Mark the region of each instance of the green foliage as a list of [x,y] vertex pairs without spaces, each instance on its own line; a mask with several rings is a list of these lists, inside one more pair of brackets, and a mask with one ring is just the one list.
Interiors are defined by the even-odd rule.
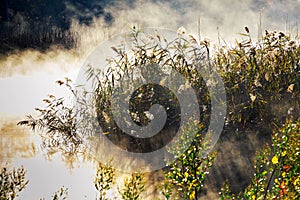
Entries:
[[98,166],[96,175],[94,181],[94,185],[99,194],[100,195],[96,198],[99,200],[104,200],[108,199],[104,196],[106,196],[106,192],[111,189],[111,187],[115,182],[115,169],[108,165],[106,165],[99,163]]
[[273,114],[271,105],[276,104],[283,100],[288,101],[294,106],[299,107],[299,102],[298,98],[300,86],[299,81],[300,59],[299,55],[300,51],[299,41],[293,39],[281,32],[272,32],[270,33],[266,31],[266,34],[259,43],[254,43],[249,35],[243,42],[235,42],[238,44],[233,48],[221,47],[214,56],[214,60],[222,76],[226,88],[228,112],[227,123],[233,126],[247,126],[265,121],[267,122],[276,120],[278,117],[280,121],[283,113]]
[[164,181],[162,185],[158,187],[160,188],[158,189],[160,189],[162,194],[165,198],[167,200],[171,199],[172,197],[173,192],[174,194],[174,184],[170,181]]
[[16,169],[9,170],[5,165],[1,170],[0,179],[0,200],[11,200],[15,199],[18,195],[18,193],[22,191],[25,188],[29,181],[25,179],[25,176],[26,172],[22,165],[20,168]]
[[[173,70],[182,75],[191,86],[202,104],[209,104],[210,100],[206,85],[199,73],[196,67],[209,68],[206,52],[209,52],[207,44],[201,45],[192,45],[190,39],[196,39],[183,36],[179,36],[171,41],[167,41],[162,35],[148,35],[144,36],[140,30],[133,29],[131,34],[128,36],[132,44],[129,50],[123,44],[112,48],[116,55],[112,58],[108,59],[108,63],[105,70],[98,70],[92,67],[87,70],[88,79],[92,79],[95,86],[95,94],[96,110],[98,119],[104,132],[109,132],[108,138],[112,139],[114,135],[118,135],[121,131],[115,123],[111,108],[111,101],[113,97],[113,88],[119,88],[124,96],[129,95],[130,88],[137,88],[129,101],[130,110],[130,114],[135,123],[139,125],[145,125],[150,121],[147,117],[145,113],[151,106],[157,103],[164,106],[168,114],[168,119],[165,127],[168,132],[180,123],[180,109],[172,92],[160,89],[153,84],[148,84],[142,87],[138,86],[143,80],[147,80],[152,76],[162,77],[160,83],[163,87],[168,84],[169,89],[173,89],[177,86],[182,89],[188,87],[186,83],[179,87],[175,81],[166,82],[166,77],[174,77],[170,80],[176,80],[176,75],[169,70]],[[180,138],[180,142],[173,149],[169,149],[170,153],[176,154],[178,152],[186,151],[183,155],[178,158],[178,161],[170,165],[171,170],[165,173],[166,175],[176,189],[180,189],[184,191],[182,195],[185,197],[197,198],[197,194],[203,186],[205,177],[215,158],[215,153],[202,158],[202,154],[206,146],[202,141],[203,133],[199,133],[208,125],[204,122],[203,123],[196,138]],[[198,125],[200,119],[194,119],[195,121],[185,127],[186,134],[181,137],[188,137],[193,128]],[[209,118],[207,114],[210,108],[205,109],[199,106],[203,114],[201,119],[205,121]],[[170,187],[166,185],[164,195],[170,199]],[[193,141],[190,148],[186,150],[187,143]],[[159,68],[154,68],[148,67],[156,63]],[[121,112],[122,109],[113,108]],[[165,134],[164,139],[170,134]],[[125,148],[133,148],[131,145]],[[126,193],[122,193],[124,199]],[[128,197],[133,194],[128,194],[127,199]],[[134,144],[131,140],[130,144]]]
[[255,162],[255,171],[254,176],[251,182],[244,192],[241,193],[237,196],[231,194],[228,183],[223,186],[221,193],[222,199],[251,199],[255,200],[268,199],[300,199],[300,155],[299,157],[300,151],[299,147],[300,145],[300,118],[295,122],[291,119],[286,121],[286,123],[278,130],[273,133],[272,138],[272,146],[267,145],[257,154]]
[[[26,125],[34,129],[39,128],[47,132],[43,135],[43,147],[50,151],[62,150],[64,152],[73,154],[84,150],[83,141],[83,134],[78,130],[81,128],[88,131],[87,135],[91,135],[92,131],[98,130],[99,123],[104,133],[108,132],[112,134],[106,135],[113,141],[119,141],[119,136],[122,132],[115,123],[111,110],[112,88],[116,86],[122,88],[125,94],[131,91],[127,88],[135,87],[137,82],[133,80],[133,72],[141,72],[135,75],[139,80],[146,79],[154,75],[162,77],[161,85],[164,85],[166,80],[162,78],[167,76],[176,78],[173,73],[169,73],[170,69],[177,71],[188,80],[199,98],[199,104],[209,104],[209,96],[204,82],[193,64],[199,64],[199,60],[203,59],[202,67],[205,67],[207,62],[203,46],[194,47],[186,37],[177,37],[172,41],[168,41],[160,35],[153,35],[141,36],[146,38],[140,39],[141,31],[133,29],[129,37],[132,42],[132,49],[128,50],[122,45],[111,48],[115,51],[116,55],[113,59],[108,59],[107,70],[98,70],[91,67],[87,72],[87,79],[92,79],[96,90],[88,92],[84,90],[80,95],[77,89],[72,87],[69,78],[64,82],[59,80],[57,83],[68,87],[77,100],[78,105],[82,106],[79,110],[64,104],[64,99],[60,98],[58,99],[52,95],[43,101],[48,105],[45,109],[35,108],[41,114],[37,119],[29,115],[26,120],[20,121],[18,125]],[[130,101],[130,115],[134,122],[142,126],[147,124],[150,120],[146,114],[150,107],[155,104],[160,104],[164,106],[168,115],[168,119],[164,131],[169,131],[180,123],[180,107],[177,100],[172,92],[161,88],[157,88],[154,84],[149,84],[144,87],[139,87]],[[137,141],[133,142],[131,137],[123,140],[137,145],[126,146],[132,148],[136,151],[136,146],[142,142]],[[151,151],[152,146],[143,143],[141,148],[148,148],[147,151]],[[154,71],[148,65],[156,64],[160,67]],[[203,113],[209,112],[209,109],[202,109]],[[177,84],[176,83],[168,83],[170,87]],[[163,137],[173,137],[169,133]],[[157,141],[150,141],[151,145],[157,143]],[[180,88],[188,87],[184,83]],[[90,108],[96,108],[90,112]],[[78,127],[82,125],[85,127]]]
[[123,200],[140,200],[141,198],[140,194],[144,191],[145,187],[144,177],[143,173],[137,172],[133,173],[132,173],[130,178],[126,178],[124,181],[124,186],[122,189],[118,189],[120,194],[121,195]]
[[230,187],[229,181],[227,180],[226,180],[222,188],[221,189],[220,196],[221,194],[221,200],[233,200],[237,197],[234,196],[236,195],[232,193]]
[[[287,116],[292,114],[299,118],[299,93],[300,49],[299,41],[295,40],[281,32],[267,32],[259,43],[254,44],[248,34],[246,41],[237,42],[237,46],[231,49],[221,48],[215,56],[215,61],[221,72],[223,77],[227,92],[227,104],[228,108],[227,127],[230,131],[236,128],[260,126],[266,128],[276,125],[281,126],[281,121]],[[222,189],[221,194],[222,199],[296,199],[300,197],[292,183],[299,177],[299,173],[293,173],[290,169],[294,168],[299,171],[299,141],[299,129],[289,120],[282,128],[272,135],[272,146],[266,145],[257,155],[254,163],[255,169],[254,177],[249,185],[244,192],[237,195],[232,194],[227,182]],[[297,112],[292,113],[287,110],[291,108]],[[267,130],[271,133],[271,128]]]
[[[267,33],[258,44],[251,40],[249,29],[245,35],[247,39],[241,42],[236,41],[236,48],[220,47],[214,55],[213,60],[225,83],[227,103],[226,131],[231,132],[247,127],[250,129],[260,127],[267,128],[280,123],[290,113],[286,112],[290,107],[296,110],[295,116],[300,109],[299,99],[300,83],[299,75],[300,69],[300,48],[299,41],[294,40],[280,32]],[[78,111],[81,119],[99,123],[104,132],[111,140],[118,141],[122,131],[115,123],[111,108],[114,87],[121,89],[125,95],[129,93],[129,87],[136,88],[138,82],[133,82],[135,73],[135,79],[143,80],[154,74],[160,77],[169,76],[176,79],[175,75],[170,73],[170,69],[180,73],[192,87],[202,105],[209,105],[211,98],[207,90],[207,84],[214,84],[209,82],[205,83],[194,65],[198,67],[211,67],[211,63],[207,61],[209,57],[209,41],[204,41],[198,45],[193,45],[189,39],[180,35],[172,41],[168,41],[161,35],[148,35],[142,40],[138,39],[142,34],[140,30],[133,29],[129,37],[133,47],[129,51],[123,44],[112,48],[116,56],[108,61],[107,65],[98,67],[107,69],[102,71],[90,67],[87,72],[87,79],[92,79],[95,89],[89,95],[91,102],[85,101],[87,91],[81,96],[72,88],[68,82],[57,82],[67,86],[77,98],[83,109]],[[221,192],[221,199],[299,199],[299,140],[300,119],[296,122],[289,120],[286,124],[272,135],[272,145],[266,145],[258,153],[254,162],[255,170],[254,176],[248,187],[239,194],[233,194],[227,181]],[[172,154],[185,150],[183,154],[177,157],[176,162],[168,163],[168,167],[165,171],[165,181],[162,187],[162,192],[166,199],[182,198],[187,199],[197,199],[210,168],[213,164],[216,154],[202,155],[203,151],[207,146],[203,139],[208,124],[210,107],[205,108],[200,106],[201,119],[192,120],[182,128],[186,134],[182,134],[177,140],[177,145],[167,150]],[[18,124],[46,130],[45,146],[73,153],[81,148],[83,138],[78,133],[78,122],[75,118],[74,108],[65,106],[62,99],[57,99],[51,96],[44,101],[48,104],[46,109],[36,109],[41,113],[40,118],[35,119],[31,116]],[[168,113],[168,118],[165,131],[169,132],[180,123],[180,115],[178,103],[172,92],[158,88],[153,83],[136,89],[129,102],[129,114],[135,123],[142,126],[151,121],[145,113],[153,105],[158,103],[164,105]],[[144,188],[143,174],[135,172],[124,184],[124,188],[118,190],[123,199],[138,199]],[[105,166],[99,166],[94,184],[100,195],[99,199],[105,199],[106,192],[114,182],[114,170]],[[167,83],[163,77],[159,85],[173,87],[177,82]],[[135,141],[129,141],[128,150],[136,150]],[[199,126],[195,137],[190,137],[192,129],[195,125]],[[274,109],[274,105],[280,107],[282,102],[288,103],[288,108]],[[90,102],[95,109],[92,114],[84,108],[90,107]],[[155,69],[147,67],[155,63],[161,68]],[[153,148],[146,144],[144,148],[150,152]],[[95,130],[93,125],[86,130]],[[186,88],[188,84],[182,84],[182,88]],[[151,144],[157,144],[157,141],[150,141]],[[170,137],[166,133],[163,137]],[[190,142],[189,148],[184,150]]]
[[191,129],[192,125],[187,125],[184,130],[185,132],[176,144],[176,145],[169,150],[171,153],[181,148],[181,145],[186,146],[186,142],[192,139],[192,142],[188,149],[173,162],[167,165],[169,170],[165,171],[165,184],[172,184],[173,188],[169,187],[167,191],[162,194],[168,199],[172,193],[172,188],[174,193],[174,197],[178,197],[186,199],[198,199],[198,194],[204,185],[205,179],[207,174],[209,174],[209,170],[212,166],[216,155],[215,153],[204,155],[206,145],[202,138],[203,136],[203,125],[196,121],[194,123],[199,126],[198,131],[195,138],[187,138]]

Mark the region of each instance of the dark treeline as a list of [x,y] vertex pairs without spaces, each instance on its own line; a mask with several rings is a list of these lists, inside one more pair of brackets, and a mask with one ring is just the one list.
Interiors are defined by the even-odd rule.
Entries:
[[66,48],[73,48],[76,42],[76,36],[69,31],[72,19],[80,21],[79,23],[88,25],[92,22],[94,17],[103,17],[108,24],[113,22],[113,18],[111,13],[105,12],[104,7],[113,4],[109,1],[103,0],[99,1],[95,0],[88,1],[78,0],[16,0],[1,0],[0,15],[0,45],[1,53],[5,53],[11,50],[31,48],[42,50],[49,48],[49,46],[54,44],[61,45]]
[[[106,23],[110,26],[114,21],[115,13],[109,12],[104,8],[113,7],[120,9],[135,8],[137,0],[125,0],[121,1],[113,0],[20,0],[1,0],[0,7],[0,54],[7,53],[13,50],[20,50],[29,48],[33,48],[39,50],[46,50],[52,45],[59,45],[68,49],[76,46],[77,33],[71,33],[70,28],[72,20],[76,20],[81,24],[89,25],[93,23],[93,18],[103,18]],[[286,29],[294,29],[289,32],[295,31],[298,36],[298,12],[300,4],[298,0],[285,1],[281,0],[268,1],[262,0],[252,0],[249,4],[249,12],[253,11],[258,16],[261,12],[263,25],[269,23],[282,24],[286,23]],[[190,5],[194,1],[178,1],[156,0],[150,0],[154,4],[160,4],[177,11],[179,15],[186,15],[190,9]],[[212,10],[204,9],[211,4],[204,1],[197,4],[199,8],[197,11],[201,15],[205,16],[208,18],[217,19],[221,24],[210,24],[213,26],[221,26],[223,21],[222,13],[216,12],[211,12]],[[213,6],[220,6],[217,0]],[[191,21],[183,21],[179,24],[189,23]],[[233,12],[237,12],[235,7],[233,7]],[[144,13],[141,13],[141,19],[142,17]],[[190,19],[196,21],[199,19]]]

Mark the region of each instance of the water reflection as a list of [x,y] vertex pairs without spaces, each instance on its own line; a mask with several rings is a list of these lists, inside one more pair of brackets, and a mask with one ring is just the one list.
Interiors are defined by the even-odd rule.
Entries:
[[39,199],[43,197],[46,199],[50,199],[54,192],[58,191],[63,186],[68,189],[69,199],[95,199],[96,192],[93,185],[93,180],[95,171],[94,164],[85,156],[76,156],[78,157],[47,153],[43,152],[40,147],[41,141],[37,134],[32,133],[26,128],[20,127],[16,125],[17,119],[9,120],[0,119],[0,161],[1,167],[6,164],[11,167],[18,167],[23,165],[27,172],[26,177],[29,181],[29,183],[25,189],[19,194],[19,199]]
[[7,163],[11,163],[13,159],[20,158],[31,158],[37,155],[37,148],[33,138],[30,134],[26,129],[16,126],[17,125],[13,121],[7,122],[0,121],[0,150],[1,148],[0,155],[0,163],[3,164]]

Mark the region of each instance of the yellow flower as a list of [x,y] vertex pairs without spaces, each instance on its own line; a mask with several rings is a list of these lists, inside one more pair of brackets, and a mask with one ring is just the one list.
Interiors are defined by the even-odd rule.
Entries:
[[278,163],[278,157],[276,155],[272,158],[272,162],[274,165]]
[[282,175],[283,178],[287,177],[286,176],[286,172],[283,172]]
[[284,157],[286,155],[286,151],[283,151],[281,155]]

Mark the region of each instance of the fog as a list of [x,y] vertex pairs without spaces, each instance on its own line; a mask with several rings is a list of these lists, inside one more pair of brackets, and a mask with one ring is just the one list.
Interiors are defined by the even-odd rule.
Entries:
[[[70,32],[76,37],[76,45],[70,49],[66,49],[58,45],[54,45],[43,51],[36,49],[17,49],[7,54],[0,55],[0,89],[1,93],[0,114],[0,137],[1,141],[17,133],[22,135],[24,131],[15,127],[16,122],[27,114],[34,114],[34,107],[44,107],[42,100],[49,94],[68,98],[69,94],[66,89],[56,85],[55,81],[68,77],[76,81],[77,74],[83,63],[91,51],[102,42],[114,35],[127,31],[134,26],[141,28],[149,27],[170,29],[175,31],[182,26],[186,28],[187,32],[202,40],[207,37],[213,45],[225,45],[224,40],[230,46],[235,40],[244,38],[239,33],[244,32],[244,27],[248,26],[252,38],[257,41],[265,30],[280,30],[289,33],[294,37],[299,36],[298,29],[300,22],[300,0],[246,0],[242,1],[230,0],[176,0],[172,1],[162,0],[141,0],[131,1],[115,1],[105,4],[103,15],[93,14],[93,10],[89,10],[92,20],[87,24],[81,23],[76,16],[70,22]],[[75,169],[73,177],[58,158],[55,162],[50,162],[45,159],[38,145],[38,138],[33,139],[27,135],[23,135],[9,144],[2,142],[0,147],[1,151],[0,157],[2,162],[12,162],[17,166],[24,164],[28,172],[30,183],[23,194],[25,199],[35,192],[37,196],[43,194],[49,196],[63,185],[69,186],[69,194],[74,197],[78,195],[82,197],[93,191],[91,166]],[[17,145],[22,140],[28,140],[24,148],[29,149],[29,156],[25,159],[20,155],[20,151],[16,149]],[[69,2],[66,6],[67,11],[83,16],[88,14],[79,7],[75,7]],[[8,155],[7,150],[15,151],[13,153]],[[39,185],[43,180],[43,188]],[[109,20],[105,14],[109,13]],[[45,177],[40,177],[45,173]]]
[[[46,70],[64,72],[71,69],[79,68],[86,57],[96,46],[113,35],[128,31],[131,27],[136,26],[142,29],[146,27],[167,28],[175,31],[181,26],[185,27],[188,33],[198,36],[202,39],[209,38],[212,43],[218,44],[219,39],[223,40],[229,43],[242,38],[238,33],[243,33],[246,25],[250,30],[251,35],[254,39],[258,39],[265,30],[280,30],[290,33],[294,36],[298,35],[300,0],[249,0],[241,1],[229,0],[225,1],[219,0],[190,0],[176,1],[156,0],[151,1],[141,0],[136,1],[115,1],[105,4],[104,13],[109,13],[112,19],[109,23],[104,16],[100,16],[90,13],[92,19],[89,24],[80,23],[77,16],[70,20],[70,30],[76,39],[76,47],[69,50],[63,50],[57,46],[53,46],[42,52],[34,49],[20,50],[16,49],[15,53],[0,57],[0,76],[5,77],[17,74],[29,74],[33,71],[37,71]],[[67,11],[75,15],[84,14],[80,6],[74,7],[65,2]],[[99,2],[102,7],[103,3]]]

